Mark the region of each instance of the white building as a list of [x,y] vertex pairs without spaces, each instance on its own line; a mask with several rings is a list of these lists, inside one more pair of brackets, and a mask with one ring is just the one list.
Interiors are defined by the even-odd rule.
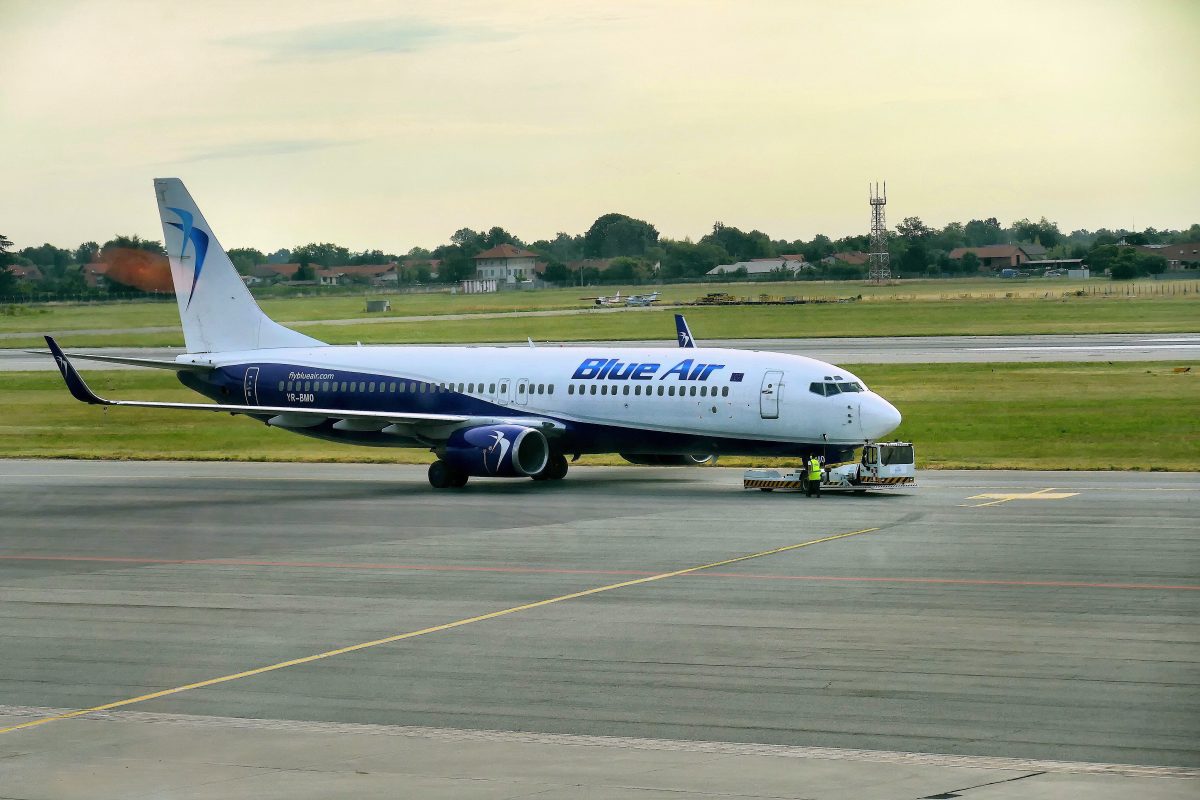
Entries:
[[537,258],[536,254],[510,244],[503,244],[479,253],[474,258],[476,266],[476,278],[481,279],[493,279],[502,284],[513,284],[531,280],[535,277],[534,266]]
[[812,265],[800,259],[784,257],[756,259],[717,266],[705,273],[710,276],[719,276],[725,274],[731,274],[745,268],[746,276],[766,275],[779,270],[793,275],[801,270],[812,269]]

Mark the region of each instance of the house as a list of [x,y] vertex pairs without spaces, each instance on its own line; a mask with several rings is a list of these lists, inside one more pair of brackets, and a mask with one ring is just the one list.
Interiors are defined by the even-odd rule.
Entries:
[[278,264],[268,263],[256,265],[251,269],[250,274],[266,282],[290,281],[294,279],[295,274],[300,267],[299,263]]
[[95,262],[83,266],[81,270],[85,283],[89,288],[98,289],[108,289],[110,282],[106,276],[111,265],[103,262]]
[[534,253],[510,244],[502,244],[481,252],[474,257],[476,268],[476,277],[480,279],[496,279],[502,284],[513,284],[531,280],[534,275],[534,266],[538,256]]
[[45,279],[39,268],[35,266],[31,266],[9,265],[9,271],[17,280],[32,283],[40,283]]
[[1039,245],[1013,245],[1005,244],[979,247],[962,247],[956,248],[950,252],[949,258],[953,260],[960,260],[968,253],[973,253],[980,259],[980,271],[989,271],[1010,268],[1017,268],[1036,258],[1043,258],[1046,252],[1044,248]]
[[718,276],[734,273],[743,268],[747,276],[761,276],[782,273],[792,276],[801,271],[814,269],[812,265],[804,261],[801,256],[794,255],[771,258],[762,258],[728,264],[719,265],[705,273],[710,276]]
[[1193,242],[1168,245],[1152,245],[1134,246],[1139,252],[1160,256],[1167,259],[1167,271],[1177,271],[1194,268],[1200,266],[1200,242]]
[[841,262],[849,265],[860,266],[868,263],[870,259],[869,254],[858,251],[844,251],[835,253],[822,259],[821,262],[827,265],[832,265],[837,262]]

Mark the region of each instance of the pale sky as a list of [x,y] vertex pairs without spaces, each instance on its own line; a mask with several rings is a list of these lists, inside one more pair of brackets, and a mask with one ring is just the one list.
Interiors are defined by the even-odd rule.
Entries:
[[714,2],[376,2],[372,0],[231,2],[0,0],[0,230],[20,247],[48,242],[67,247],[121,233],[161,238],[151,180],[162,175],[183,178],[223,244],[271,250],[317,240],[394,252],[444,243],[457,228],[501,226],[528,241],[584,231],[600,215],[614,210],[651,221],[665,237],[699,239],[716,220],[786,239],[866,233],[868,181],[888,180],[888,223],[917,215],[933,226],[976,217],[1049,217],[1063,228],[1185,227],[1200,220],[1199,1],[1025,0]]

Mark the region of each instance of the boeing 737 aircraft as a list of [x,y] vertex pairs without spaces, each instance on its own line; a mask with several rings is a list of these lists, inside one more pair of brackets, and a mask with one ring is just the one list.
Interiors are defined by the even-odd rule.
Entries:
[[430,449],[437,457],[427,475],[434,488],[463,487],[471,476],[557,480],[566,476],[569,455],[617,452],[633,464],[698,464],[722,455],[805,457],[818,452],[832,461],[850,459],[856,447],[885,436],[900,424],[900,412],[847,370],[819,361],[786,354],[696,347],[684,322],[679,322],[681,348],[586,347],[471,347],[332,346],[279,325],[262,313],[180,179],[154,181],[187,350],[173,361],[73,354],[77,357],[173,370],[184,385],[211,399],[213,403],[177,403],[104,399],[93,393],[53,338],[45,337],[72,395],[89,404],[232,413],[300,434],[350,444]]

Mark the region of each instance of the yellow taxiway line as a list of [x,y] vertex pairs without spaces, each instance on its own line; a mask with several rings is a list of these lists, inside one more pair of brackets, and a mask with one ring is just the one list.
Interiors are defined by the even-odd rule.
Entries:
[[878,526],[824,537],[803,542],[719,561],[606,585],[520,605],[439,625],[377,639],[239,672],[87,708],[37,719],[0,729],[2,734],[97,712],[110,710],[192,690],[229,682],[390,643],[448,630],[566,601],[715,568],[799,549],[805,547],[878,531]]
[[989,502],[974,504],[960,504],[960,507],[975,508],[997,505],[1015,500],[1057,500],[1077,496],[1079,492],[1057,492],[1052,488],[1048,488],[1029,493],[986,493],[966,498],[970,500],[988,500]]

